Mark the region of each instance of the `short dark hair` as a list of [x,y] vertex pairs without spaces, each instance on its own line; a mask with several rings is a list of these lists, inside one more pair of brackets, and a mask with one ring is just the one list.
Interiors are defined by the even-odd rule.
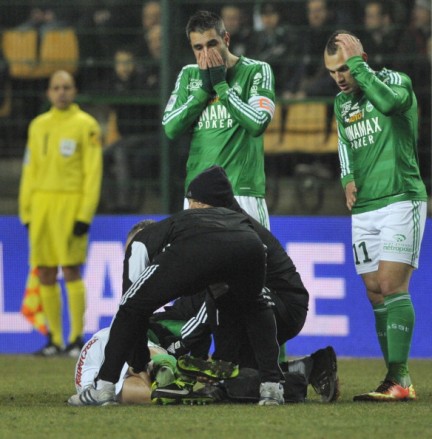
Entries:
[[186,27],[186,34],[189,41],[190,39],[190,32],[196,32],[203,33],[208,30],[215,29],[218,34],[223,38],[225,36],[226,32],[225,26],[221,17],[213,12],[207,11],[199,11],[190,17]]
[[132,227],[128,232],[126,241],[131,241],[136,234],[148,226],[156,222],[155,220],[147,219],[146,220],[142,220],[137,223],[134,225]]
[[359,38],[354,33],[348,30],[346,30],[340,29],[342,30],[337,30],[331,35],[327,41],[325,48],[326,53],[329,55],[334,55],[338,51],[338,47],[336,43],[337,36],[341,34],[346,34],[351,35],[357,38]]

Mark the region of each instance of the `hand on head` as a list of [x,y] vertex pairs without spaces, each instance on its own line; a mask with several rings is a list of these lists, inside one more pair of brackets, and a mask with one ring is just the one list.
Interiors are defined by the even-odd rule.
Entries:
[[362,44],[358,38],[352,35],[346,34],[339,34],[336,38],[336,44],[340,49],[345,60],[347,60],[354,56],[363,56],[364,53]]

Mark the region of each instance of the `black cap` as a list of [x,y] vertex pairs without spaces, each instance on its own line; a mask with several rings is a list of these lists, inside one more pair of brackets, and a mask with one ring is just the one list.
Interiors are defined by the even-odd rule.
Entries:
[[220,166],[214,165],[196,176],[190,183],[186,195],[187,198],[191,198],[214,207],[225,207],[237,211],[241,209],[234,196],[233,189],[224,169]]

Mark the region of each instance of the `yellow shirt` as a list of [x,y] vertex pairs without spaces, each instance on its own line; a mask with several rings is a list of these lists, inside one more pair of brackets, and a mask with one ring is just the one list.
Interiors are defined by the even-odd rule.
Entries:
[[19,215],[23,224],[31,223],[31,198],[35,192],[80,193],[82,197],[76,220],[90,223],[96,211],[99,200],[102,176],[102,151],[99,125],[95,118],[80,109],[77,104],[73,104],[66,110],[59,110],[53,107],[47,112],[35,118],[30,124],[19,194]]

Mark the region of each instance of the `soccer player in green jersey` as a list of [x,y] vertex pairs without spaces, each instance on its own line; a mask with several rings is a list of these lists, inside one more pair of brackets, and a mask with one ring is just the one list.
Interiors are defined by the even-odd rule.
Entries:
[[410,79],[406,74],[385,69],[375,72],[367,65],[367,56],[359,39],[348,31],[336,31],[329,39],[325,47],[324,60],[327,69],[341,91],[336,97],[334,105],[338,128],[342,186],[345,191],[347,208],[352,212],[352,228],[353,252],[357,273],[362,276],[374,313],[376,331],[387,368],[387,376],[375,391],[355,396],[354,401],[399,401],[414,400],[416,396],[408,370],[408,360],[415,319],[415,315],[409,292],[409,283],[413,270],[418,267],[419,252],[426,219],[426,189],[420,176],[417,155],[417,103]]
[[190,18],[186,30],[187,35],[196,58],[197,64],[185,66],[178,76],[175,87],[167,104],[162,121],[165,132],[169,138],[173,139],[189,130],[191,134],[191,142],[187,166],[186,189],[195,177],[206,169],[214,165],[218,165],[224,168],[233,186],[234,193],[241,207],[262,224],[269,228],[268,210],[265,201],[265,183],[263,133],[273,117],[275,106],[274,77],[270,66],[266,63],[235,55],[229,51],[230,35],[225,29],[222,19],[212,12],[199,11]]

